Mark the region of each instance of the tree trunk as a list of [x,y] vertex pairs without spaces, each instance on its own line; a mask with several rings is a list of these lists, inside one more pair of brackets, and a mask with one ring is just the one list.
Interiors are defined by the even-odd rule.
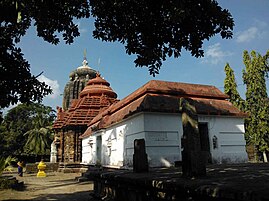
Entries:
[[268,162],[267,158],[266,151],[263,151],[263,154],[264,162],[268,163],[266,162]]
[[254,147],[254,159],[256,163],[259,162],[258,154],[258,150],[256,144]]

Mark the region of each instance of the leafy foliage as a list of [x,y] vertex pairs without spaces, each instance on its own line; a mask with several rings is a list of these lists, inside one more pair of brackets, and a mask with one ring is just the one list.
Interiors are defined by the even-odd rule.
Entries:
[[254,51],[252,51],[250,55],[246,50],[243,56],[246,68],[243,72],[243,79],[246,86],[246,102],[245,109],[249,116],[245,121],[246,129],[246,138],[247,142],[253,144],[260,152],[269,151],[269,102],[267,93],[266,88],[266,83],[265,78],[268,74],[269,67],[268,65],[269,51],[267,51],[266,55],[262,56]]
[[95,18],[95,28],[93,35],[95,38],[107,41],[118,41],[125,45],[127,54],[137,54],[135,62],[136,66],[148,66],[150,74],[154,76],[158,73],[163,61],[172,56],[179,57],[183,48],[191,52],[192,56],[198,57],[203,56],[203,52],[202,48],[203,40],[207,40],[216,34],[220,34],[222,38],[231,38],[234,23],[230,13],[226,9],[222,9],[215,0],[165,0],[155,1],[151,0],[143,1],[119,0],[91,0],[90,2],[86,0],[67,0],[63,1],[55,0],[38,1],[30,0],[13,1],[3,0],[0,4],[0,89],[0,109],[19,102],[26,103],[32,101],[37,101],[41,102],[43,97],[51,93],[51,88],[44,83],[37,80],[38,75],[35,76],[30,73],[30,64],[24,59],[23,54],[18,44],[21,38],[32,24],[36,27],[37,35],[50,43],[55,44],[59,43],[59,35],[61,32],[65,42],[69,44],[73,42],[75,37],[79,36],[78,26],[73,20],[90,16],[90,12]]
[[0,99],[0,108],[8,107],[10,104],[14,104],[18,102],[26,103],[32,101],[37,101],[41,102],[43,97],[53,91],[43,82],[38,81],[36,76],[31,75],[29,63],[24,59],[21,50],[17,44],[30,26],[32,21],[37,28],[37,35],[41,37],[45,40],[53,44],[58,44],[59,42],[56,32],[61,33],[62,31],[63,39],[68,43],[72,43],[74,38],[75,37],[79,36],[78,28],[74,21],[75,18],[89,17],[89,6],[87,2],[83,0],[73,1],[59,1],[55,0],[41,1],[27,1],[29,0],[15,1],[4,0],[0,2],[0,45]]
[[231,101],[235,106],[249,114],[249,117],[245,119],[245,137],[248,145],[254,145],[254,149],[255,160],[257,160],[257,152],[263,152],[264,161],[267,161],[266,154],[265,154],[269,149],[269,99],[267,94],[266,83],[265,78],[268,77],[269,66],[268,64],[269,54],[268,50],[265,56],[261,56],[260,54],[253,51],[249,55],[248,51],[244,51],[243,55],[245,67],[243,71],[243,80],[246,87],[246,100],[243,100],[240,96],[237,90],[237,85],[235,79],[234,72],[231,67],[227,63],[225,67],[226,77],[224,81],[224,89],[226,94],[229,95]]
[[228,95],[229,97],[229,101],[235,106],[239,109],[243,111],[244,109],[244,101],[241,97],[237,90],[237,85],[233,69],[230,67],[229,63],[227,63],[224,70],[225,70],[226,76],[224,82],[224,93]]
[[25,143],[24,148],[24,149],[27,154],[41,155],[45,155],[50,153],[50,145],[52,141],[53,135],[52,130],[52,126],[50,121],[51,120],[46,118],[46,115],[39,113],[38,113],[32,122],[32,129],[28,131],[23,135],[27,137],[26,145]]
[[11,165],[11,162],[15,162],[16,160],[17,159],[10,156],[6,157],[8,158],[0,157],[0,176],[1,176],[4,170],[9,170],[7,167]]
[[147,66],[150,72],[153,76],[158,73],[163,61],[168,57],[174,56],[176,58],[181,55],[182,48],[184,48],[192,54],[192,56],[199,57],[203,56],[204,52],[202,49],[203,40],[209,40],[209,38],[219,33],[222,38],[231,38],[234,23],[230,13],[226,9],[222,9],[215,0],[161,0],[157,1],[151,0],[144,1],[122,0],[91,0],[90,2],[92,15],[95,17],[95,29],[93,33],[93,37],[106,41],[118,41],[124,44],[127,54],[137,54],[135,62],[136,66]]
[[48,155],[50,152],[50,143],[51,145],[53,135],[52,134],[50,131],[51,130],[46,128],[42,128],[38,129],[36,128],[26,132],[25,135],[27,137],[27,141],[24,147],[26,153],[36,155]]
[[4,156],[13,155],[30,154],[24,151],[24,147],[28,139],[23,135],[31,130],[35,128],[35,124],[38,124],[37,122],[43,122],[39,124],[44,126],[42,127],[46,128],[51,126],[55,118],[55,111],[51,107],[42,105],[42,104],[35,103],[33,104],[20,104],[14,108],[8,111],[4,118],[4,119],[0,126],[0,138],[3,142],[1,149],[2,151],[0,155]]

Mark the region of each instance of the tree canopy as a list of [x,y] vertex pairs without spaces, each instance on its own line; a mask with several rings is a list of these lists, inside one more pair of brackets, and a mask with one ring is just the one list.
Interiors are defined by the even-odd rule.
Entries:
[[244,111],[249,115],[245,120],[245,137],[248,145],[253,145],[255,149],[254,153],[255,155],[255,160],[257,160],[257,153],[262,152],[264,157],[264,161],[267,161],[266,151],[269,151],[269,102],[266,85],[266,77],[268,77],[269,65],[268,63],[269,59],[269,51],[263,56],[260,54],[253,51],[249,54],[249,52],[245,50],[243,54],[243,60],[245,67],[243,70],[243,80],[246,87],[246,99],[244,100],[241,98],[237,90],[234,73],[228,63],[225,67],[226,77],[224,81],[224,85],[225,93],[230,96],[230,100],[235,106]]
[[91,10],[92,14],[95,18],[95,29],[93,32],[93,37],[106,41],[118,41],[124,44],[127,54],[135,54],[137,57],[134,62],[138,67],[147,66],[151,75],[158,74],[163,61],[168,57],[174,56],[176,58],[180,56],[183,48],[190,52],[192,56],[199,57],[203,56],[204,52],[202,46],[204,39],[208,40],[213,36],[220,33],[222,38],[231,38],[234,22],[230,13],[226,9],[222,9],[215,0],[161,0],[157,1],[151,0],[142,1],[124,0],[90,0]]
[[229,101],[235,106],[239,109],[243,111],[244,111],[244,101],[241,97],[238,91],[237,90],[237,85],[233,69],[230,66],[228,62],[224,68],[226,75],[224,82],[224,93],[228,95],[229,97]]
[[127,54],[135,54],[137,57],[134,62],[139,67],[144,66],[148,67],[150,74],[154,76],[158,73],[163,61],[172,56],[179,57],[183,48],[196,57],[202,57],[204,52],[202,46],[204,40],[208,40],[216,34],[220,34],[222,38],[231,38],[234,22],[232,17],[228,10],[221,8],[215,0],[164,0],[156,1],[150,0],[142,1],[120,0],[78,0],[74,1],[70,0],[60,1],[56,0],[36,1],[28,1],[28,0],[16,1],[4,0],[0,2],[0,20],[1,24],[0,31],[0,85],[1,89],[0,96],[0,107],[5,107],[18,102],[41,101],[44,96],[51,93],[51,89],[44,83],[38,81],[37,76],[30,74],[30,65],[24,58],[18,43],[27,30],[32,24],[36,27],[37,35],[41,37],[46,41],[53,44],[59,44],[59,33],[62,33],[63,39],[66,43],[72,43],[75,37],[79,36],[78,25],[73,21],[80,18],[88,18],[91,14],[95,19],[95,29],[92,37],[105,41],[113,42],[118,41],[124,45]]
[[24,59],[23,54],[18,44],[20,40],[32,23],[36,27],[37,35],[41,37],[46,41],[53,44],[59,44],[59,39],[56,33],[62,33],[64,40],[68,43],[72,43],[74,38],[75,37],[79,36],[78,28],[74,21],[75,18],[89,17],[89,7],[88,3],[82,0],[76,1],[59,1],[55,0],[39,1],[27,1],[29,0],[15,1],[4,0],[0,2],[0,20],[1,24],[0,31],[0,85],[1,88],[0,95],[0,108],[7,107],[11,104],[15,104],[19,101],[23,103],[34,101],[42,101],[43,97],[52,92],[51,88],[44,83],[37,80],[38,74],[37,76],[30,74],[30,64]]
[[269,54],[269,50],[264,57],[252,50],[249,55],[248,51],[244,51],[243,57],[244,63],[246,67],[243,71],[243,80],[246,85],[246,97],[245,110],[249,115],[245,122],[246,130],[246,138],[247,142],[253,144],[258,150],[262,152],[269,151],[269,103],[265,79],[268,74],[269,67],[268,64]]
[[0,145],[1,151],[0,156],[7,156],[11,155],[15,156],[25,154],[23,155],[28,155],[33,153],[31,149],[26,145],[28,141],[30,142],[29,138],[32,137],[31,133],[34,129],[44,131],[44,129],[48,129],[52,124],[55,118],[55,111],[51,107],[42,105],[42,104],[35,103],[33,104],[21,104],[9,110],[5,116],[3,121],[0,125]]

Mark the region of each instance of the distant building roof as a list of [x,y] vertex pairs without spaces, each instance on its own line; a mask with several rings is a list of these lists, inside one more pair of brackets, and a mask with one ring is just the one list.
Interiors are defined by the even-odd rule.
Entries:
[[144,111],[151,112],[179,113],[179,100],[183,97],[189,99],[196,108],[198,114],[203,115],[216,115],[231,116],[244,117],[247,115],[235,107],[227,100],[228,96],[221,92],[220,90],[213,86],[172,82],[152,80],[147,83],[122,100],[112,105],[104,111],[99,113],[88,125],[89,127],[85,133],[81,136],[82,138],[91,135],[91,126],[98,130],[99,129],[106,128],[115,123],[119,122],[128,117],[136,113]]

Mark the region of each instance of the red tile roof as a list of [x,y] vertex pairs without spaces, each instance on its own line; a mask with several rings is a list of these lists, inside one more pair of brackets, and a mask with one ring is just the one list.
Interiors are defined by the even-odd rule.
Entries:
[[67,126],[86,126],[97,114],[105,108],[109,107],[113,103],[117,101],[117,95],[111,88],[109,83],[98,75],[97,73],[96,78],[90,80],[82,91],[80,92],[79,99],[72,100],[71,106],[68,111],[67,111],[61,116],[61,120],[56,120],[54,124],[54,128],[61,128]]
[[235,107],[227,100],[228,96],[221,92],[220,90],[213,86],[192,84],[160,81],[153,80],[149,82],[122,100],[112,105],[107,109],[96,116],[88,125],[89,127],[82,137],[85,137],[91,134],[91,127],[98,129],[106,128],[115,123],[119,122],[128,117],[136,113],[144,111],[153,112],[179,113],[179,101],[181,97],[188,98],[196,108],[198,114],[209,115],[218,115],[233,116],[244,117],[247,115]]
[[58,129],[56,128],[61,128],[64,122],[64,119],[65,113],[62,109],[61,107],[57,107],[57,117],[53,125],[53,128]]

